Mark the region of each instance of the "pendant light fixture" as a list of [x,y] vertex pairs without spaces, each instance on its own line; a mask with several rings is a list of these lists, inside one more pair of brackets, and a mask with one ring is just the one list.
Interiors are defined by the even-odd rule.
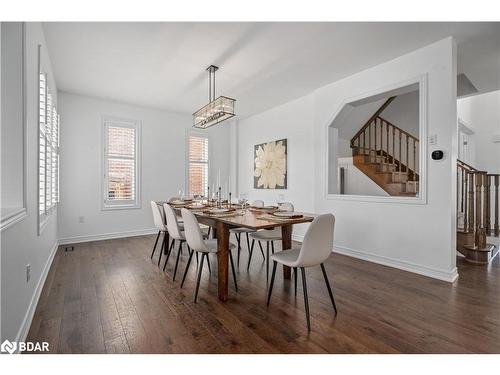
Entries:
[[234,107],[235,99],[223,96],[220,96],[215,100],[216,94],[215,73],[219,68],[211,64],[206,70],[208,71],[209,85],[209,103],[198,110],[193,115],[193,127],[203,129],[205,129],[235,116]]

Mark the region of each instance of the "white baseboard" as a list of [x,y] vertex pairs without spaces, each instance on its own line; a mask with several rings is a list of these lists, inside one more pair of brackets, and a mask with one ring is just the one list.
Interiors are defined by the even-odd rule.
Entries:
[[46,279],[59,245],[58,241],[56,241],[52,248],[49,256],[40,276],[33,295],[24,318],[15,340],[16,342],[25,341],[29,332],[39,299],[45,283]]
[[78,243],[104,240],[121,238],[139,236],[152,234],[156,234],[159,229],[151,228],[149,229],[136,230],[132,231],[116,232],[100,234],[92,235],[80,236],[61,238],[59,240],[59,244],[62,245]]
[[[347,247],[338,245],[334,245],[333,252],[352,257],[383,265],[422,275],[452,283],[458,278],[458,272],[456,267],[449,272],[428,267],[379,255],[369,253],[357,250],[351,249]],[[292,234],[292,239],[299,242],[303,242],[303,235]]]

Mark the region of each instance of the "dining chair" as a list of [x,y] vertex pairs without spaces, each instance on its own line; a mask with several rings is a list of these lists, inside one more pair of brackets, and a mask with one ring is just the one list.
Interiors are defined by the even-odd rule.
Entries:
[[166,202],[163,206],[165,213],[166,218],[167,228],[172,240],[170,247],[167,253],[167,257],[163,267],[163,272],[165,269],[172,250],[175,248],[175,241],[179,242],[178,248],[177,257],[175,265],[173,277],[173,281],[175,281],[176,275],[177,270],[180,257],[182,250],[182,246],[186,241],[184,231],[181,230],[176,214],[173,208]]
[[151,205],[153,217],[154,224],[158,230],[158,232],[154,246],[151,255],[151,259],[153,258],[160,236],[163,232],[164,235],[158,261],[158,265],[159,267],[162,255],[164,248],[169,245],[166,242],[166,235],[167,229],[163,207],[156,202],[151,200]]
[[[239,267],[241,247],[241,235],[244,233],[246,236],[247,248],[250,255],[250,248],[249,233],[256,232],[252,229],[241,227],[237,227],[239,228],[234,228],[230,229],[230,233],[234,234],[237,241],[238,250],[237,253],[237,266]],[[264,201],[260,200],[254,200],[249,204],[253,207],[264,207]],[[265,259],[264,253],[262,249],[261,248],[261,252],[264,259]]]
[[325,268],[324,263],[328,258],[332,252],[333,246],[335,219],[334,215],[330,214],[324,214],[315,218],[311,223],[305,235],[301,246],[296,248],[282,251],[272,255],[273,267],[267,301],[267,306],[269,306],[278,262],[284,265],[295,269],[300,268],[302,279],[304,300],[308,332],[311,328],[305,268],[313,267],[320,264],[323,275],[333,307],[335,315],[337,315],[337,309],[332,291]]
[[[192,251],[190,254],[182,280],[181,285],[182,289],[192,258],[194,252],[201,253],[201,259],[199,264],[194,297],[194,302],[196,303],[205,256],[208,261],[208,254],[213,253],[217,253],[217,239],[211,239],[205,240],[196,217],[192,212],[187,209],[183,208],[181,214],[185,224],[185,237],[188,245]],[[238,291],[237,283],[233,259],[232,250],[237,246],[233,243],[229,241],[229,255],[232,273],[236,291]]]
[[[269,248],[271,244],[272,253],[274,254],[274,241],[280,241],[282,238],[281,227],[276,227],[274,228],[261,230],[254,232],[249,235],[252,240],[249,257],[248,261],[247,270],[249,269],[254,247],[255,241],[257,241],[262,254],[264,254],[261,242],[264,241],[266,242],[266,256],[263,257],[266,261],[266,279],[268,279],[269,271]],[[279,204],[279,208],[281,211],[292,212],[294,211],[294,205],[290,202],[284,202]]]

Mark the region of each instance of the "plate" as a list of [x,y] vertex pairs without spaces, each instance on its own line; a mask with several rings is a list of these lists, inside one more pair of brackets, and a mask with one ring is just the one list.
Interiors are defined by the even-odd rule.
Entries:
[[212,213],[226,213],[230,211],[229,209],[225,208],[213,208],[209,210],[211,214]]
[[169,202],[170,204],[177,205],[181,205],[185,204],[185,202],[181,200],[176,200]]
[[293,212],[276,212],[272,214],[275,215],[273,216],[280,217],[288,218],[291,217],[298,217],[303,215],[299,215]]
[[206,205],[201,203],[193,203],[186,206],[189,208],[202,208],[206,207]]

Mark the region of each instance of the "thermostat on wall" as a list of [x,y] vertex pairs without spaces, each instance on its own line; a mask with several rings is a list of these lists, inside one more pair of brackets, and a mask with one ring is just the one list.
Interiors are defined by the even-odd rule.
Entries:
[[444,157],[444,152],[441,150],[436,150],[432,152],[431,156],[433,160],[442,160]]

